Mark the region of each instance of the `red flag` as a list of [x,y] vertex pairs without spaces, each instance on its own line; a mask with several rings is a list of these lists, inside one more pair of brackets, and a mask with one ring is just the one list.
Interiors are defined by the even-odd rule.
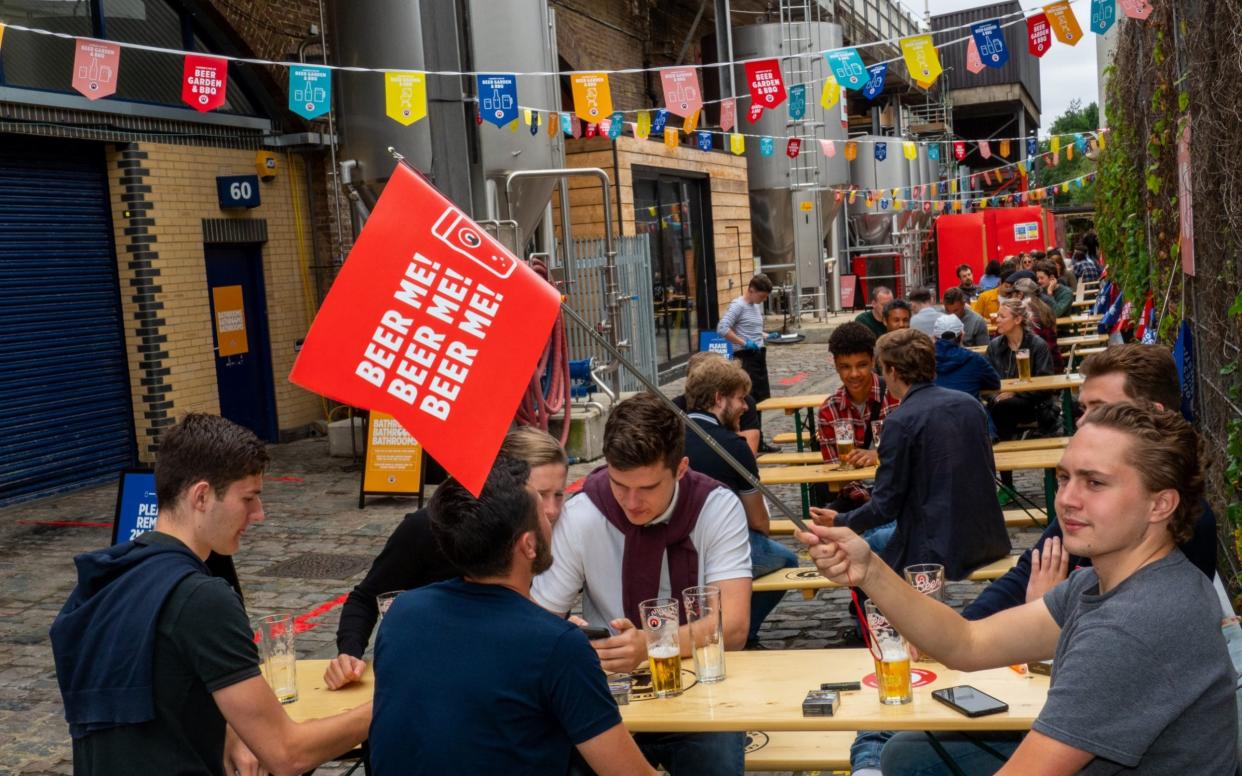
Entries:
[[966,156],[966,145],[964,141],[955,141],[953,144],[953,151],[955,159],[960,162],[964,160]]
[[736,119],[736,104],[734,99],[730,98],[721,101],[720,114],[720,127],[722,131],[727,132],[734,127]]
[[410,168],[399,163],[315,319],[290,376],[292,383],[353,406],[381,411],[393,415],[420,444],[473,494],[479,492],[539,359],[559,309],[559,294]]
[[199,111],[206,112],[220,107],[225,103],[227,84],[227,60],[221,58],[201,55],[187,54],[184,58],[182,86],[182,101]]
[[1052,34],[1050,25],[1046,15],[1041,12],[1026,19],[1028,34],[1028,47],[1031,54],[1037,57],[1042,57],[1052,46]]
[[764,110],[762,106],[757,104],[753,104],[749,107],[747,116],[749,123],[755,123],[759,118]]
[[1144,20],[1153,12],[1153,4],[1147,0],[1119,0],[1119,3],[1127,17],[1140,20]]
[[786,92],[778,59],[767,59],[758,61],[746,62],[745,67],[746,78],[749,85],[752,102],[752,114],[756,106],[765,109],[772,109],[780,105],[786,98]]
[[802,142],[800,138],[795,137],[789,139],[787,144],[786,153],[787,156],[792,159],[797,157],[800,153],[801,144]]
[[76,48],[74,63],[74,74],[72,83],[75,90],[92,100],[109,96],[115,93],[119,69],[120,47],[114,44],[82,38],[75,40]]

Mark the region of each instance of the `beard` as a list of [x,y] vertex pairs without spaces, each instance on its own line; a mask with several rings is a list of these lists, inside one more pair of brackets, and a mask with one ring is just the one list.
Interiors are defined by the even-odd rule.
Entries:
[[719,419],[721,426],[729,430],[736,432],[740,431],[740,419],[743,413],[743,409],[731,412],[726,409],[721,415]]
[[553,562],[551,550],[550,542],[544,535],[542,531],[537,529],[535,532],[535,537],[536,543],[535,547],[536,555],[532,562],[532,574],[537,575],[542,573],[550,568]]

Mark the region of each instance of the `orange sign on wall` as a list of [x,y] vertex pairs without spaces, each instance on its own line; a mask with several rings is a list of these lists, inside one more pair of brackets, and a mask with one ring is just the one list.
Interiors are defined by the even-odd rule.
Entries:
[[419,493],[420,486],[421,446],[393,416],[377,411],[371,411],[368,429],[368,440],[364,478],[362,489],[364,493],[393,493],[410,494]]
[[227,356],[243,354],[249,351],[243,300],[243,290],[241,285],[214,287],[212,293],[219,356]]

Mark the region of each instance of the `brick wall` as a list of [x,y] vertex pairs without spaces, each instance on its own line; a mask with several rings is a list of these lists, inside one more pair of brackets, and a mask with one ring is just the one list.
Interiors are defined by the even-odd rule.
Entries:
[[261,248],[277,420],[281,433],[292,432],[323,416],[319,398],[287,382],[294,357],[294,342],[305,336],[311,318],[313,287],[309,282],[310,232],[302,161],[282,154],[276,180],[260,184],[262,205],[241,214],[227,214],[217,209],[216,175],[249,173],[254,167],[253,151],[143,143],[112,147],[108,154],[108,171],[131,380],[136,435],[140,460],[153,461],[160,430],[188,411],[219,412],[219,406],[203,233],[204,218],[265,219],[268,238]]
[[[717,151],[705,152],[685,146],[670,149],[662,143],[623,136],[616,141],[618,170],[614,174],[611,143],[607,138],[567,140],[566,163],[567,167],[599,167],[609,172],[613,185],[618,187],[621,202],[620,227],[624,235],[636,234],[633,184],[635,166],[707,175],[710,194],[714,256],[710,257],[715,266],[718,304],[720,313],[739,292],[739,278],[749,279],[757,270],[752,248],[746,162],[744,157]],[[569,190],[572,230],[575,238],[603,236],[603,212],[598,185],[593,179],[571,179]],[[614,189],[610,197],[616,222],[616,203],[618,192]]]

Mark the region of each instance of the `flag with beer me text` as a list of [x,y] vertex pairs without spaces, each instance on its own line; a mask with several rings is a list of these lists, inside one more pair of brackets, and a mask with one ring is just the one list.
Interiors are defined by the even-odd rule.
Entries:
[[290,375],[291,382],[349,405],[390,414],[454,477],[477,496],[508,429],[559,312],[560,294],[409,167],[398,164],[314,321]]

